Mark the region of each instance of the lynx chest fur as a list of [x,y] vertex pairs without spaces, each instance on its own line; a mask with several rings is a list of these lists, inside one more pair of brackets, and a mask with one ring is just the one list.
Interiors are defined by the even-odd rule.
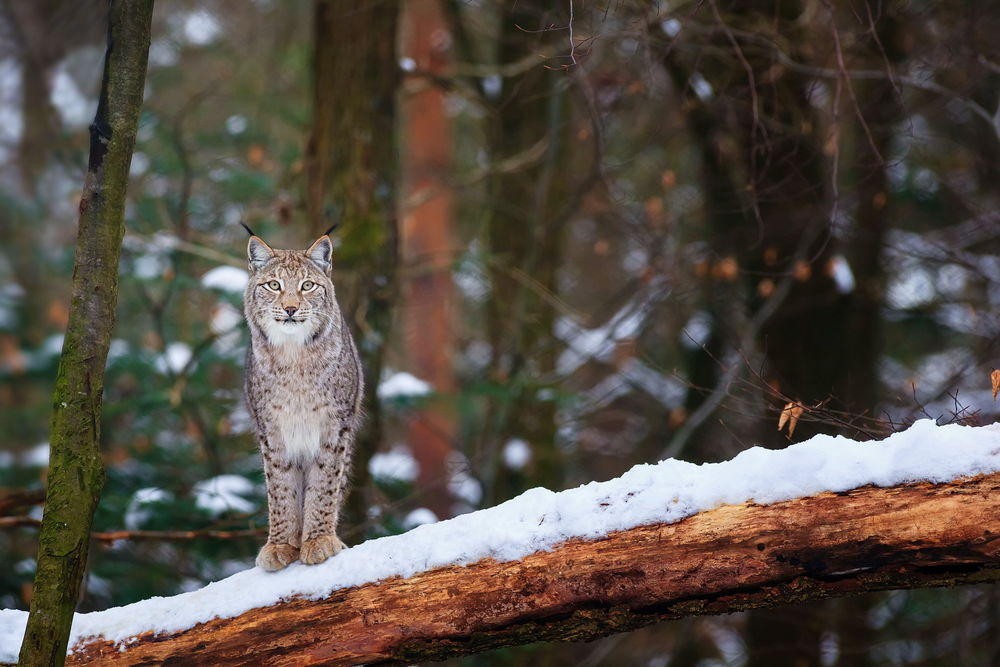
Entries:
[[330,364],[321,364],[311,356],[319,351],[307,350],[305,344],[276,346],[265,344],[264,349],[254,353],[248,369],[248,396],[255,405],[254,411],[259,431],[274,430],[276,435],[268,444],[268,453],[282,460],[299,465],[313,460],[320,451],[323,431],[341,420],[343,410],[337,410],[336,391],[331,391],[337,379]]
[[248,247],[250,277],[245,294],[245,312],[252,339],[246,362],[246,400],[263,459],[269,506],[269,537],[256,562],[266,570],[277,570],[298,559],[307,564],[318,564],[344,547],[336,535],[337,518],[346,492],[346,482],[360,418],[363,377],[357,350],[336,300],[331,278],[332,246],[329,236],[323,235],[307,251],[275,250],[252,234]]

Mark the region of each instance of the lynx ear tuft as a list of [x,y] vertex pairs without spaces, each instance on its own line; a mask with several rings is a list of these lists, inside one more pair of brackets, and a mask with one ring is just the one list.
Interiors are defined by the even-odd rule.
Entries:
[[328,235],[323,235],[312,244],[305,252],[306,256],[324,272],[329,272],[332,267],[332,241]]
[[247,249],[249,264],[249,268],[252,273],[258,270],[272,258],[274,257],[274,251],[261,239],[255,235],[250,237]]

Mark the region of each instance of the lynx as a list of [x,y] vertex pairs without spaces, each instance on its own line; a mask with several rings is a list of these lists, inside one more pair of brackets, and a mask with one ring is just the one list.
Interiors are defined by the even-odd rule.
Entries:
[[269,526],[268,540],[257,556],[256,564],[268,572],[282,569],[297,559],[306,564],[319,564],[345,548],[336,533],[339,511],[344,499],[355,436],[360,421],[363,377],[357,349],[337,301],[331,280],[332,244],[328,231],[304,251],[273,249],[247,228],[251,236],[248,243],[249,281],[244,294],[245,313],[251,335],[245,370],[246,403],[262,454],[268,498]]

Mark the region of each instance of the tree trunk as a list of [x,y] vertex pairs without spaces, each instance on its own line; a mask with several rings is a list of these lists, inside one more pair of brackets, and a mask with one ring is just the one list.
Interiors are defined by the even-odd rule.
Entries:
[[[490,211],[487,230],[491,292],[487,308],[488,336],[491,352],[490,380],[500,386],[489,406],[484,436],[486,504],[501,502],[525,490],[526,480],[503,469],[500,454],[505,442],[513,437],[527,441],[532,447],[534,483],[560,489],[564,483],[565,467],[555,441],[556,401],[539,401],[540,377],[550,376],[555,367],[558,347],[553,344],[555,313],[541,294],[555,294],[563,231],[575,207],[566,206],[574,198],[575,179],[570,176],[580,166],[571,163],[568,142],[570,127],[564,72],[549,70],[540,63],[519,74],[504,78],[502,91],[497,95],[489,137],[489,151],[494,163],[520,160],[520,166],[498,170],[490,180]],[[504,7],[499,32],[499,63],[513,62],[527,54],[544,52],[553,35],[537,27],[553,23],[550,3],[523,1]],[[533,159],[524,159],[540,146],[545,146]],[[531,287],[526,286],[521,275],[531,276]]]
[[[704,271],[699,274],[700,301],[709,318],[709,332],[702,346],[695,346],[684,355],[689,387],[684,405],[685,414],[696,421],[682,426],[685,432],[672,448],[674,457],[684,453],[685,460],[708,461],[727,458],[727,447],[718,452],[707,448],[685,451],[685,442],[720,443],[729,437],[717,421],[698,416],[711,392],[724,377],[724,370],[719,363],[734,351],[740,351],[741,328],[746,325],[746,290],[735,270],[728,270],[754,241],[755,222],[744,204],[739,187],[739,167],[730,152],[723,107],[713,100],[703,101],[695,94],[690,83],[692,72],[674,50],[667,50],[664,56],[664,66],[675,88],[681,92],[688,126],[700,159],[700,182],[705,194],[705,241],[710,253],[702,259]],[[741,415],[726,415],[726,422],[738,432],[747,428],[750,419]]]
[[[855,280],[855,288],[847,295],[846,316],[840,335],[845,347],[844,358],[847,362],[835,393],[846,412],[859,418],[877,416],[882,390],[878,363],[883,354],[883,312],[885,308],[886,260],[884,251],[893,217],[887,165],[896,125],[903,117],[902,101],[890,80],[852,81],[862,117],[852,130],[850,139],[859,163],[855,165],[857,202],[852,226],[845,244],[845,254]],[[871,623],[871,609],[882,603],[884,595],[870,595],[839,601],[835,615],[840,647],[839,666],[873,667],[879,660],[870,649],[877,642],[877,632]],[[877,68],[889,63],[894,69],[904,60],[901,19],[905,16],[898,6],[884,9],[869,0],[868,15],[880,17],[868,38],[866,49],[859,54],[862,67]],[[856,25],[852,11],[843,11],[840,20],[845,27]],[[840,432],[849,437],[859,437],[853,429],[843,428]]]
[[440,0],[411,0],[400,4],[399,54],[407,66],[400,97],[401,134],[400,138],[401,180],[399,209],[402,259],[407,275],[403,285],[402,322],[405,353],[410,371],[431,384],[439,399],[415,412],[409,426],[408,441],[419,466],[418,484],[423,493],[423,503],[440,518],[451,516],[451,500],[447,490],[447,462],[455,432],[455,418],[446,397],[454,392],[453,357],[454,350],[452,278],[450,269],[453,258],[453,195],[450,183],[453,151],[451,124],[445,110],[445,92],[436,78],[450,74],[452,38]]
[[38,563],[28,623],[20,654],[20,665],[59,665],[64,661],[70,628],[86,564],[92,516],[103,486],[104,472],[100,449],[100,422],[105,362],[115,320],[118,286],[118,264],[124,228],[125,193],[144,87],[153,0],[114,0],[111,4],[107,51],[98,109],[91,130],[90,159],[81,203],[70,315],[54,391],[47,496],[39,539]]
[[250,611],[232,619],[217,619],[175,635],[141,635],[135,644],[119,647],[100,639],[77,644],[70,664],[349,665],[387,661],[421,662],[543,640],[578,641],[634,629],[653,622],[703,614],[717,614],[879,590],[1000,581],[1000,472],[943,484],[918,483],[886,488],[866,487],[761,506],[752,503],[716,508],[672,524],[656,524],[614,533],[598,541],[571,540],[547,552],[537,552],[517,561],[501,563],[486,559],[467,566],[447,567],[339,591],[320,601],[298,599]]
[[[793,71],[776,71],[773,53],[755,48],[745,34],[761,33],[787,44],[792,58],[801,61],[808,59],[807,30],[817,28],[803,20],[804,2],[776,3],[758,0],[741,0],[727,5],[724,15],[712,4],[713,15],[720,26],[715,45],[729,51],[725,69],[713,73],[720,100],[743,100],[719,116],[731,119],[728,129],[739,147],[746,201],[746,215],[751,224],[744,233],[742,251],[735,257],[744,278],[749,323],[770,311],[753,333],[755,350],[740,350],[746,356],[760,356],[762,412],[742,433],[748,440],[773,448],[789,444],[784,433],[777,432],[776,423],[785,397],[812,406],[829,399],[837,389],[847,363],[841,326],[845,315],[845,302],[827,268],[833,255],[831,203],[838,195],[828,184],[831,160],[823,151],[826,128],[815,115],[808,94],[809,78]],[[791,614],[783,610],[767,610],[749,615],[745,637],[748,654],[747,667],[795,667],[819,665],[822,609],[805,604]],[[803,440],[832,428],[808,416],[796,426],[795,439]]]
[[367,463],[382,439],[380,406],[376,396],[397,288],[397,228],[394,208],[396,155],[395,134],[398,69],[395,56],[396,12],[378,4],[361,6],[348,0],[314,0],[313,128],[309,143],[307,204],[312,237],[318,236],[335,223],[340,223],[339,236],[344,242],[334,255],[338,273],[338,297],[357,334],[366,378],[365,421],[354,455],[354,487],[348,503],[349,521],[364,521],[367,507]]

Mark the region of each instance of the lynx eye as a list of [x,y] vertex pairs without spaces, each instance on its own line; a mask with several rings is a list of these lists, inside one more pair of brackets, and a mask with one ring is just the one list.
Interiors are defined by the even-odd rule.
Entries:
[[272,280],[265,284],[266,288],[273,291],[278,291],[281,287],[280,282],[276,280]]
[[303,282],[300,289],[304,292],[312,291],[317,285],[312,281],[307,280]]

